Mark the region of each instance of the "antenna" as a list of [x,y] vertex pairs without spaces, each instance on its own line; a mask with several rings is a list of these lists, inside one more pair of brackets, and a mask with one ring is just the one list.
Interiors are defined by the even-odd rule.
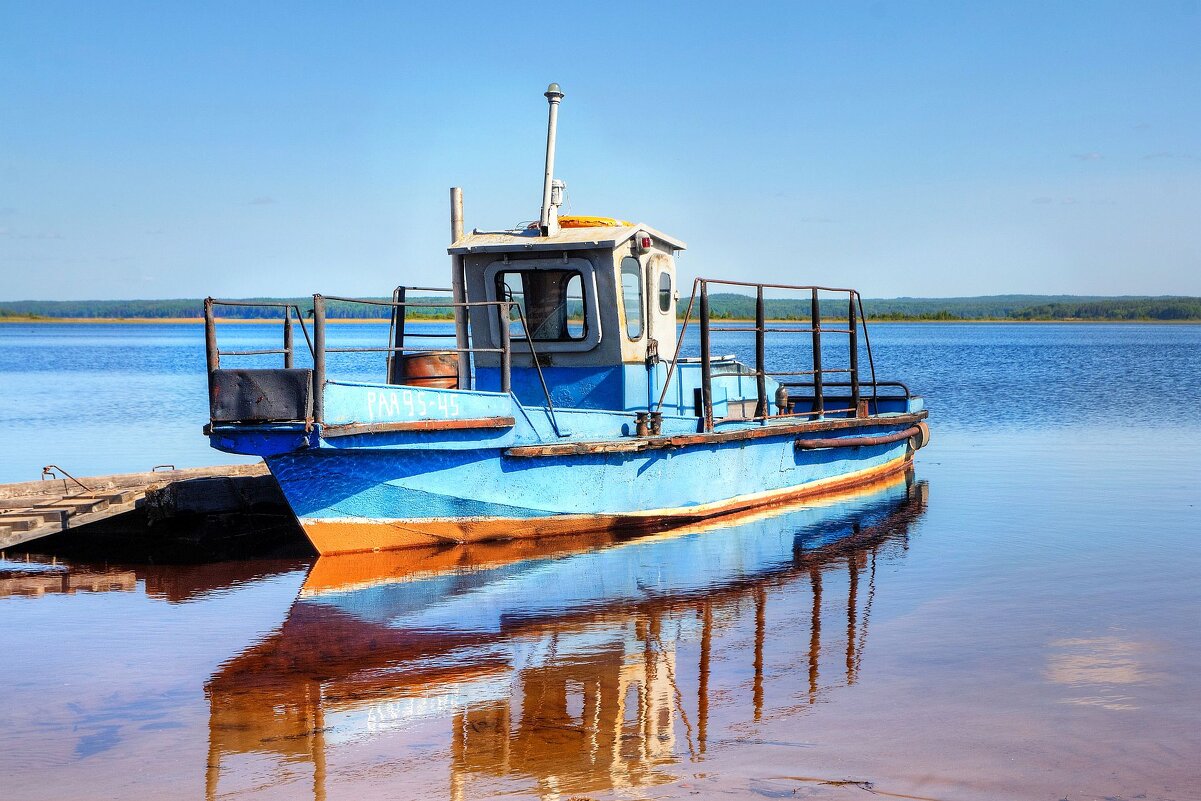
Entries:
[[559,233],[558,208],[562,201],[562,182],[554,180],[553,175],[556,139],[558,107],[564,95],[557,83],[551,83],[544,94],[549,103],[549,113],[542,204],[539,222],[540,231],[543,236],[551,236]]

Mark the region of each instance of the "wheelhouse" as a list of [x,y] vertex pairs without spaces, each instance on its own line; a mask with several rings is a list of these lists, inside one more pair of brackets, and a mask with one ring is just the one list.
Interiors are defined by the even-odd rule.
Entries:
[[[644,225],[625,224],[593,227],[564,227],[553,236],[538,236],[536,231],[469,233],[454,242],[448,250],[461,264],[467,301],[512,302],[507,340],[511,343],[513,391],[523,403],[537,404],[546,402],[537,371],[552,389],[552,401],[561,406],[614,410],[647,409],[648,398],[658,390],[665,375],[659,354],[674,352],[676,342],[675,254],[686,248],[683,242]],[[475,389],[499,390],[501,358],[495,351],[502,347],[502,319],[493,306],[468,306],[471,343],[482,350],[475,358]]]

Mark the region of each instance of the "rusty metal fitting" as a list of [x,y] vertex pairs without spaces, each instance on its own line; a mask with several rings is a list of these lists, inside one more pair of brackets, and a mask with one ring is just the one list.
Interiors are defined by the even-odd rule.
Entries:
[[639,411],[635,415],[636,436],[643,437],[647,436],[649,432],[648,423],[648,413]]

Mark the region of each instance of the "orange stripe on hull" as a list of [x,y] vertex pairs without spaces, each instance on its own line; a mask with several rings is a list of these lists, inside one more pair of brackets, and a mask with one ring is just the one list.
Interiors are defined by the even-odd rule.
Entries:
[[797,486],[697,505],[609,515],[557,515],[529,518],[458,518],[415,520],[380,520],[350,519],[338,520],[300,519],[301,526],[316,549],[322,555],[423,547],[440,544],[459,544],[518,539],[530,539],[605,532],[658,530],[704,519],[752,509],[781,505],[798,500],[856,487],[904,470],[912,458],[907,454],[885,464],[841,476]]
[[377,552],[361,552],[324,556],[313,563],[301,591],[302,596],[316,596],[326,592],[340,592],[394,582],[403,582],[456,570],[482,570],[529,559],[568,555],[611,546],[624,542],[638,542],[667,537],[680,537],[747,523],[801,509],[811,509],[830,504],[844,503],[858,496],[869,497],[906,480],[907,470],[900,470],[839,491],[823,493],[819,498],[794,499],[786,503],[766,505],[675,526],[658,533],[627,539],[622,532],[596,532],[538,539],[513,539],[449,546],[442,544]]

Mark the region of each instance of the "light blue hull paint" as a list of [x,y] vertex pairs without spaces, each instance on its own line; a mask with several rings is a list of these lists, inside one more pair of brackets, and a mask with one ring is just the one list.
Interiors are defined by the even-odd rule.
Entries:
[[[540,381],[538,370],[531,368],[514,367],[511,372],[511,389],[518,401],[528,406],[539,406],[546,403],[542,383],[545,379],[553,404],[560,407],[588,409],[624,409],[622,401],[623,366],[577,367],[543,367]],[[493,368],[479,368],[476,372],[477,385],[480,389],[498,392],[501,386],[499,369]]]
[[[751,440],[632,453],[522,457],[507,457],[496,447],[462,450],[338,448],[309,449],[271,457],[267,461],[297,516],[303,520],[334,520],[425,521],[467,517],[527,519],[555,515],[631,515],[658,509],[677,509],[721,502],[767,492],[787,490],[883,465],[907,454],[907,442],[858,448],[799,451],[794,448],[795,434]],[[872,429],[872,434],[901,430],[906,424]],[[837,434],[853,437],[854,429]]]
[[325,424],[329,426],[357,423],[398,422],[440,419],[499,417],[512,414],[514,404],[510,396],[501,392],[428,388],[400,385],[331,381],[326,383],[324,394],[325,410]]
[[[650,368],[640,364],[599,367],[543,367],[541,379],[535,368],[514,366],[511,375],[512,392],[519,402],[531,408],[545,405],[546,394],[541,383],[546,382],[553,404],[558,407],[579,409],[636,411],[655,407],[664,382],[669,380],[662,409],[666,414],[696,416],[695,392],[701,385],[701,364],[689,362],[680,364],[668,378],[666,365],[659,363]],[[728,399],[753,398],[757,391],[755,375],[737,371],[737,362],[714,360],[716,372],[712,382],[714,412],[717,417],[725,417]],[[498,393],[500,386],[499,369],[482,367],[476,373],[478,388]],[[768,376],[766,383],[768,400],[773,400],[779,384]]]
[[922,505],[910,476],[870,493],[856,494],[831,502],[790,509],[707,530],[640,538],[590,551],[542,557],[491,567],[456,570],[404,580],[386,580],[364,587],[303,594],[299,603],[316,608],[328,608],[367,622],[403,629],[449,633],[497,633],[526,621],[558,618],[662,598],[678,600],[694,595],[706,595],[750,581],[758,581],[796,569],[799,560],[818,549],[842,542],[854,535],[874,540],[903,532],[921,511]]

